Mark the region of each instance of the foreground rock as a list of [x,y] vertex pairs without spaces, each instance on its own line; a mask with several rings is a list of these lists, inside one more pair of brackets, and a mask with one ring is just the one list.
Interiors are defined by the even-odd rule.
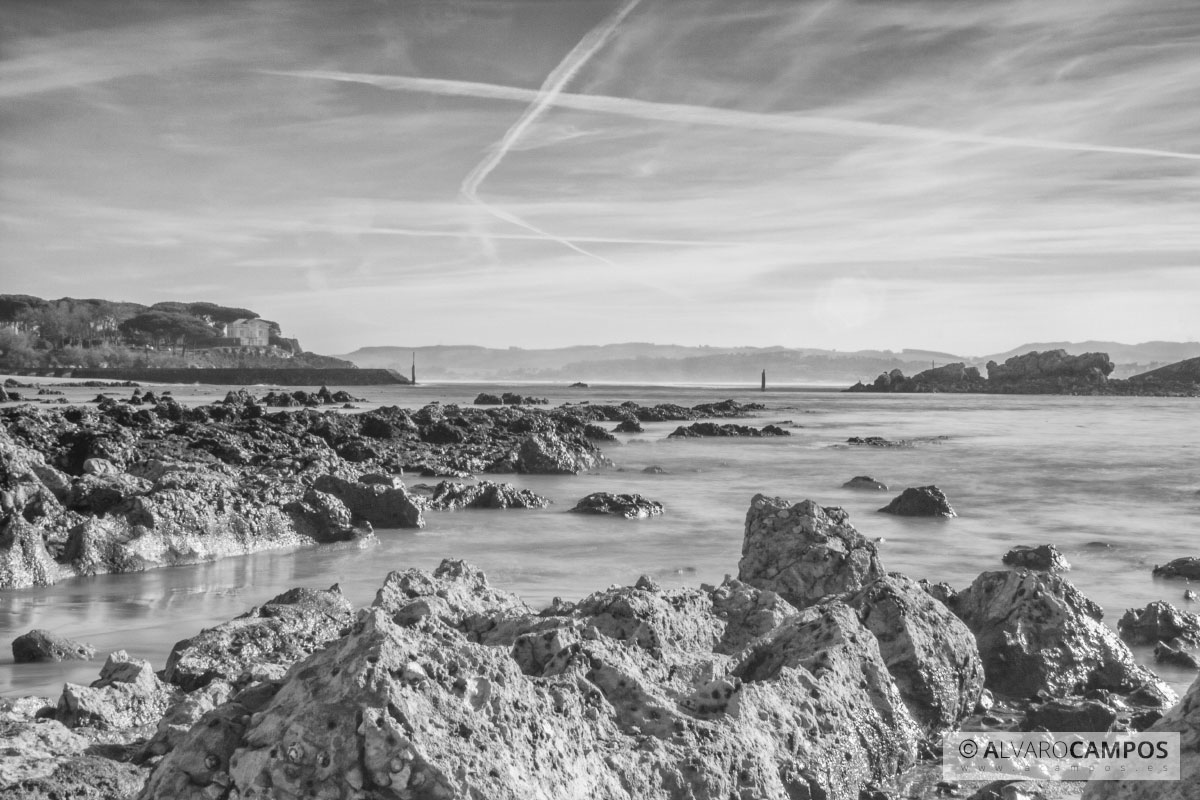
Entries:
[[95,657],[96,649],[88,644],[74,641],[45,630],[35,629],[13,640],[12,647],[14,663],[58,662],[76,660],[89,660]]
[[105,730],[123,731],[155,725],[165,712],[175,696],[177,691],[162,682],[155,674],[148,661],[131,658],[124,650],[111,653],[101,671],[99,679],[87,687],[70,683],[65,685],[55,712],[55,718],[69,727],[90,727]]
[[289,666],[343,634],[353,621],[353,608],[336,586],[328,590],[292,589],[239,617],[177,643],[168,657],[163,673],[164,680],[188,692],[205,687],[216,679],[234,686],[242,686],[259,680],[280,678]]
[[660,502],[647,499],[639,494],[617,494],[606,492],[595,492],[581,499],[570,511],[577,513],[596,514],[620,516],[629,519],[645,518],[663,514],[664,508]]
[[986,678],[973,633],[946,606],[929,595],[916,581],[894,573],[876,579],[846,601],[856,609],[863,625],[877,637],[881,654],[911,713],[928,734],[935,737],[954,728],[975,710]]
[[1040,695],[1059,698],[1101,690],[1127,696],[1142,705],[1163,706],[1175,700],[1173,693],[1155,674],[1137,664],[1127,646],[1102,621],[1102,610],[1063,578],[1048,573],[1024,571],[985,572],[951,600],[951,608],[974,632],[990,689],[1016,698],[1031,698]]
[[1150,781],[1099,781],[1087,783],[1082,800],[1195,800],[1200,782],[1200,677],[1189,688],[1181,702],[1166,712],[1161,719],[1147,729],[1151,732],[1176,732],[1180,734],[1181,744],[1181,761],[1180,780],[1176,782]]
[[1008,551],[1002,558],[1002,562],[1008,566],[1031,569],[1041,571],[1055,572],[1070,571],[1070,564],[1057,548],[1053,545],[1042,545],[1037,547],[1019,546]]
[[[141,798],[201,798],[223,791],[242,798],[270,786],[270,796],[555,797],[636,798],[703,797],[817,797],[854,800],[862,787],[914,763],[919,734],[872,636],[849,605],[831,603],[776,617],[763,613],[773,602],[753,588],[735,582],[715,589],[663,592],[652,585],[610,590],[533,615],[519,600],[490,588],[478,572],[458,562],[445,562],[433,575],[396,572],[352,631],[294,667],[280,685],[245,691],[204,716],[154,770]],[[740,635],[770,625],[732,656],[725,643],[732,628]]]
[[877,510],[881,512],[903,516],[944,517],[951,518],[957,516],[944,493],[938,487],[931,485],[923,487],[906,489],[886,506]]
[[776,592],[788,602],[802,608],[828,596],[857,591],[870,582],[884,576],[875,545],[859,534],[849,522],[847,513],[842,508],[821,506],[809,500],[794,505],[786,500],[755,495],[746,516],[745,533],[738,575],[738,579],[758,588]]

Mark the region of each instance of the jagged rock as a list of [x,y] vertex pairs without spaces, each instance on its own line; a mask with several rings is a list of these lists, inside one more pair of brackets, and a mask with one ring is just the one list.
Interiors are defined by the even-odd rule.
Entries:
[[190,730],[203,716],[229,700],[234,693],[233,685],[223,680],[213,680],[201,688],[195,689],[177,698],[167,709],[157,724],[154,734],[144,745],[139,755],[140,761],[161,756],[170,751],[188,736]]
[[499,396],[487,393],[479,393],[473,401],[475,405],[502,405],[503,402]]
[[77,660],[89,660],[95,657],[96,649],[88,644],[74,641],[45,630],[35,629],[14,639],[12,643],[12,650],[15,663],[54,662]]
[[388,486],[376,483],[365,483],[350,481],[335,475],[322,475],[312,483],[312,489],[332,495],[342,502],[354,516],[370,522],[373,526],[387,528],[423,528],[425,522],[420,508],[402,485]]
[[[149,493],[153,485],[150,481],[127,474],[114,472],[88,474],[75,479],[63,501],[63,505],[70,509],[84,514],[103,515],[117,508],[131,499]],[[97,459],[88,459],[89,463]]]
[[1162,718],[1148,728],[1147,732],[1176,732],[1180,734],[1180,781],[1096,781],[1087,783],[1081,800],[1196,800],[1197,789],[1200,785],[1200,676],[1191,685],[1180,702],[1167,711]]
[[1127,646],[1101,620],[1103,611],[1062,577],[1048,573],[1025,571],[985,572],[953,599],[953,610],[975,634],[986,675],[986,686],[1005,695],[1026,698],[1042,693],[1052,697],[1082,695],[1094,690],[1105,690],[1124,695],[1136,695],[1142,705],[1164,705],[1174,700],[1174,695],[1158,677],[1135,662]]
[[612,430],[616,433],[643,433],[644,429],[640,423],[635,419],[626,419],[619,422]]
[[957,516],[946,496],[938,487],[932,485],[923,487],[906,489],[878,512],[907,516],[942,517],[948,518]]
[[877,637],[880,652],[912,715],[930,735],[936,735],[953,729],[974,711],[984,685],[984,671],[973,633],[945,605],[927,594],[917,582],[895,573],[877,579],[845,601],[858,612],[862,624]]
[[772,590],[797,607],[806,606],[825,596],[854,591],[883,576],[876,548],[850,525],[847,513],[841,508],[820,506],[810,500],[794,505],[785,500],[756,494],[747,513],[738,579],[759,588]]
[[1026,731],[1041,730],[1060,732],[1072,731],[1087,732],[1104,732],[1112,729],[1121,714],[1119,710],[1103,701],[1076,697],[1054,699],[1044,703],[1032,706],[1027,712],[1021,728]]
[[667,471],[661,467],[656,465],[652,465],[644,468],[642,472],[646,474],[653,474],[658,475],[667,474]]
[[1129,643],[1141,645],[1168,641],[1178,638],[1200,648],[1200,615],[1180,610],[1163,601],[1153,601],[1143,609],[1128,609],[1118,623],[1118,630],[1122,638]]
[[300,534],[307,536],[318,542],[330,542],[369,537],[371,533],[370,522],[360,527],[353,524],[353,515],[343,502],[331,494],[309,487],[301,501],[294,501],[284,506],[284,510],[288,513]]
[[96,749],[91,739],[72,731],[54,719],[33,719],[7,709],[8,703],[0,700],[0,741],[4,742],[0,755],[0,796],[14,800],[110,800],[133,797],[145,781],[146,774],[137,766],[88,752]]
[[59,700],[55,714],[56,719],[73,728],[83,726],[98,728],[102,730],[122,730],[156,724],[174,698],[175,690],[160,681],[147,661],[131,658],[124,650],[111,653],[101,671],[99,679],[88,687],[67,683]]
[[1173,560],[1162,566],[1155,566],[1152,573],[1155,577],[1168,578],[1182,578],[1190,580],[1200,580],[1200,557],[1182,557]]
[[620,516],[630,519],[646,518],[652,516],[661,515],[664,511],[662,504],[644,497],[639,494],[617,494],[606,492],[595,492],[581,499],[570,511],[577,513],[602,514]]
[[1060,572],[1070,570],[1070,564],[1054,545],[1042,545],[1037,547],[1019,546],[1008,551],[1002,558],[1003,563],[1010,566],[1041,571]]
[[843,488],[874,491],[887,491],[888,487],[887,485],[868,476],[857,476],[843,484]]
[[0,528],[0,589],[51,585],[70,573],[66,568],[58,564],[47,550],[45,539],[40,530],[20,516],[14,516]]
[[529,474],[576,474],[605,466],[609,464],[592,445],[585,447],[576,443],[568,443],[554,433],[543,433],[529,436],[522,441],[517,452],[516,465],[517,471]]
[[1047,795],[1042,791],[1043,787],[1037,781],[1007,778],[990,782],[971,794],[966,800],[1047,800]]
[[241,616],[177,643],[168,657],[163,675],[165,680],[189,692],[219,680],[238,686],[266,677],[278,677],[292,664],[340,636],[353,620],[353,608],[337,587],[325,591],[297,588],[281,594]]
[[[556,604],[539,616],[508,594],[489,589],[481,573],[460,562],[445,562],[432,576],[415,570],[394,574],[352,631],[290,670],[279,687],[262,683],[206,714],[160,762],[141,795],[144,800],[207,797],[216,790],[247,798],[250,788],[269,786],[272,796],[348,796],[365,786],[373,796],[650,798],[695,797],[815,797],[854,800],[863,786],[914,764],[919,735],[870,635],[852,609],[838,603],[787,615],[782,624],[741,651],[736,660],[716,652],[722,625],[704,591],[663,592],[651,583],[599,593],[576,604]],[[767,621],[749,586],[728,585],[726,592],[759,623]]]
[[447,510],[470,508],[496,509],[513,508],[544,508],[550,506],[550,500],[526,489],[519,489],[510,484],[487,481],[471,484],[442,481],[434,488],[431,497],[426,501],[430,509]]

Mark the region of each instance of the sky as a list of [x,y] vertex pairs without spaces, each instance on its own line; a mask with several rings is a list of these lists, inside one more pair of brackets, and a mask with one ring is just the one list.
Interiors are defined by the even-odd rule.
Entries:
[[348,0],[3,0],[0,16],[0,292],[152,302],[201,300],[254,309],[314,352],[346,353],[360,346],[458,344],[541,348],[616,342],[857,348],[925,348],[967,355],[997,352],[1034,340],[1200,340],[1200,6],[1189,0]]

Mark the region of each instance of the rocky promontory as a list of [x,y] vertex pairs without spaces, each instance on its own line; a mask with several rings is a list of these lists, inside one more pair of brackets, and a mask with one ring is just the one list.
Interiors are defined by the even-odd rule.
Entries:
[[978,368],[961,362],[934,367],[909,377],[897,369],[881,374],[870,384],[858,383],[845,391],[852,392],[1036,394],[1129,395],[1200,395],[1200,359],[1193,359],[1122,380],[1108,378],[1116,367],[1106,353],[1089,353],[1073,356],[1061,349],[1042,352],[1035,351],[1008,358],[1002,365],[990,360],[986,365],[987,377],[983,376]]

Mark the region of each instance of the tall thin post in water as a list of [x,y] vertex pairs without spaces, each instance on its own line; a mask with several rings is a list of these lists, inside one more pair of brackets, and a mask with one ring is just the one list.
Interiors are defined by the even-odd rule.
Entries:
[[412,352],[412,357],[411,376],[410,380],[412,385],[416,385],[415,372],[415,351]]
[[763,369],[761,379],[761,384],[760,391],[765,392],[766,390],[766,371],[767,370]]

